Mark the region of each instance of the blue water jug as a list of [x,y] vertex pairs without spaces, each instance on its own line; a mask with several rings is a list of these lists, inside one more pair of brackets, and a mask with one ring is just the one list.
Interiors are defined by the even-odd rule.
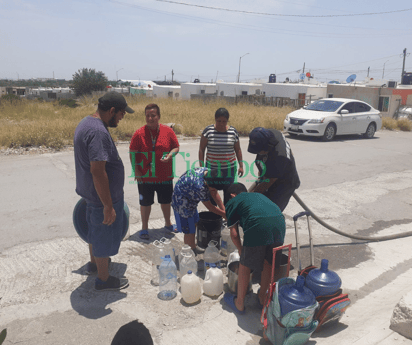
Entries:
[[290,284],[284,285],[280,287],[279,292],[278,300],[280,305],[281,313],[282,317],[292,311],[304,308],[311,306],[316,303],[315,297],[311,290],[304,286],[305,282],[305,278],[302,276],[297,276],[295,284]]
[[160,265],[159,270],[159,290],[158,297],[163,300],[170,300],[177,296],[177,269],[175,264],[171,258],[170,255],[166,255]]
[[313,292],[315,296],[324,296],[331,295],[337,292],[341,286],[341,280],[339,276],[335,272],[328,269],[328,260],[324,258],[321,262],[321,265],[320,269],[314,269],[309,272],[306,278],[305,286]]

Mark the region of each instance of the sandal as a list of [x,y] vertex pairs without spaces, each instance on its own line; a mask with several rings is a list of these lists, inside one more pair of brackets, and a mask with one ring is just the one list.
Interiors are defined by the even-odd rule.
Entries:
[[179,233],[179,231],[176,225],[174,224],[173,224],[169,226],[165,226],[164,228],[171,232],[175,233]]
[[233,309],[234,312],[240,315],[241,315],[245,314],[246,310],[246,308],[242,311],[238,310],[235,304],[234,300],[237,296],[234,295],[230,293],[225,293],[225,294],[223,298],[226,303],[229,307]]
[[147,229],[145,230],[141,230],[139,233],[139,235],[140,239],[147,240],[149,240],[149,234]]

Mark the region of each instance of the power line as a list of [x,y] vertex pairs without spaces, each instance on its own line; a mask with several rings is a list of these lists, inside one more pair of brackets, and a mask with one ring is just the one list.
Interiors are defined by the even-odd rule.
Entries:
[[[308,32],[302,33],[302,31],[298,31],[283,29],[274,29],[267,27],[262,27],[254,25],[224,22],[213,19],[206,18],[181,14],[167,11],[148,8],[137,5],[115,0],[107,0],[110,2],[129,7],[147,11],[169,15],[177,17],[185,18],[193,20],[207,22],[205,23],[215,24],[228,27],[245,29],[246,30],[252,30],[260,32],[280,33],[282,34],[303,37],[326,37],[334,38],[338,37],[341,38],[348,37],[359,36],[359,34],[342,33]],[[363,34],[363,36],[378,36],[382,37],[387,36],[391,36],[390,34],[386,35],[378,34]],[[396,34],[401,36],[405,35],[409,36],[411,34]],[[322,25],[318,23],[309,23],[307,24]],[[350,28],[354,29],[354,27],[340,26],[341,27]],[[296,22],[295,20],[290,22]],[[289,21],[284,19],[282,20]]]
[[278,14],[262,12],[257,12],[240,10],[224,8],[208,6],[192,4],[182,2],[178,2],[170,0],[155,0],[155,1],[187,6],[223,11],[240,13],[249,14],[271,16],[296,17],[302,17],[321,18],[338,17],[361,16],[366,16],[375,15],[396,13],[410,11],[412,10],[412,8],[397,10],[381,12],[358,13],[350,14],[341,14],[319,15],[309,15],[287,14]]

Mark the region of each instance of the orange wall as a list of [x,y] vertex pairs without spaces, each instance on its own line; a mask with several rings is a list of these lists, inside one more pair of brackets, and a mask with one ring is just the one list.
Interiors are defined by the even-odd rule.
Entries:
[[408,99],[409,98],[407,97],[412,95],[412,89],[393,89],[393,95],[399,95],[402,97],[402,101],[401,104],[404,105],[408,105],[407,103]]

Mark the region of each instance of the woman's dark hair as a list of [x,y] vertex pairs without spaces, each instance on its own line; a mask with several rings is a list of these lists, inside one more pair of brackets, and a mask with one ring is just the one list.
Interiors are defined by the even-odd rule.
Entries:
[[229,113],[227,109],[225,108],[219,108],[215,113],[215,120],[221,117],[225,117],[228,121],[229,119]]
[[226,192],[228,195],[233,194],[238,195],[244,192],[247,192],[247,189],[245,185],[241,183],[232,183],[228,188]]
[[145,109],[145,115],[147,110],[156,109],[157,111],[157,113],[160,119],[160,109],[158,105],[156,104],[148,104]]

